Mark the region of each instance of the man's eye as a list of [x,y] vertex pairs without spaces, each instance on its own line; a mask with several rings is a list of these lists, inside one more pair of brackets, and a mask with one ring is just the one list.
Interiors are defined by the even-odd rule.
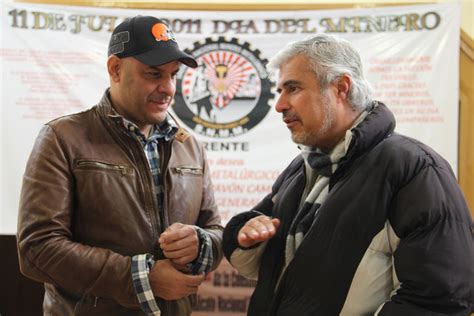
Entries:
[[157,72],[149,72],[150,75],[154,77],[160,77],[161,75],[161,73]]
[[293,93],[297,91],[298,89],[298,87],[294,86],[289,86],[287,90],[289,93]]

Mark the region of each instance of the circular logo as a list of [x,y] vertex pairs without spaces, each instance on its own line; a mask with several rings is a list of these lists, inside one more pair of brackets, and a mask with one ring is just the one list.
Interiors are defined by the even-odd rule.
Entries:
[[251,50],[248,43],[241,44],[234,38],[229,41],[220,36],[217,41],[207,38],[204,44],[195,43],[193,50],[184,50],[194,56],[199,66],[194,69],[186,67],[181,69],[177,76],[177,85],[175,101],[172,107],[177,116],[191,129],[198,133],[209,137],[222,138],[237,136],[245,133],[257,125],[266,115],[270,108],[268,102],[273,96],[271,92],[272,83],[265,68],[267,60],[259,59],[259,50]]

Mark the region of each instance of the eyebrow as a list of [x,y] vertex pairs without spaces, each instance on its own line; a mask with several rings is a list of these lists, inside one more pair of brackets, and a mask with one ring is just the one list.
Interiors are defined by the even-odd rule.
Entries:
[[[293,80],[288,80],[283,83],[282,86],[285,88],[291,85],[300,85],[301,83],[301,81],[295,80],[291,79]],[[282,88],[277,88],[277,92],[281,94]]]
[[[161,72],[164,71],[160,68],[159,68],[160,66],[149,66],[150,68],[151,69],[155,71]],[[172,74],[176,74],[178,73],[180,69],[180,65],[178,65],[175,71],[172,72]]]

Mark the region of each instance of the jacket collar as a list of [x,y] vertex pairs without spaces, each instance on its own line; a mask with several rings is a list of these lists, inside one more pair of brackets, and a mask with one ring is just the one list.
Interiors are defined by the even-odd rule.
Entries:
[[[111,89],[107,88],[104,94],[99,102],[97,107],[102,116],[107,117],[116,123],[116,125],[123,126],[126,130],[131,131],[138,129],[134,123],[128,120],[116,112],[112,104],[110,96],[110,90]],[[154,134],[158,134],[163,136],[166,141],[172,140],[180,129],[179,125],[175,118],[168,113],[166,118],[164,122],[158,126],[156,124],[153,128]]]
[[393,133],[396,124],[395,119],[393,114],[386,105],[378,101],[373,101],[372,108],[369,113],[362,122],[352,129],[352,139],[347,152],[346,159],[352,159],[368,151]]
[[352,138],[345,156],[340,161],[338,168],[331,178],[329,186],[330,190],[338,180],[357,158],[369,151],[385,139],[391,136],[394,131],[396,125],[394,116],[387,106],[378,101],[373,101],[372,108],[369,113],[362,122],[352,129]]

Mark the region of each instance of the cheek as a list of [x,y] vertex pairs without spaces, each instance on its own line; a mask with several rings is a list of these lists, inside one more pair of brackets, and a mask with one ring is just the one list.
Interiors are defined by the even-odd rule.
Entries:
[[307,104],[306,102],[306,106],[302,112],[300,112],[300,116],[303,126],[307,129],[311,129],[315,127],[315,126],[319,124],[320,116],[322,115],[315,107],[315,105],[308,102]]
[[176,80],[175,78],[173,82],[170,86],[170,90],[171,89],[173,95],[175,94],[176,90]]

